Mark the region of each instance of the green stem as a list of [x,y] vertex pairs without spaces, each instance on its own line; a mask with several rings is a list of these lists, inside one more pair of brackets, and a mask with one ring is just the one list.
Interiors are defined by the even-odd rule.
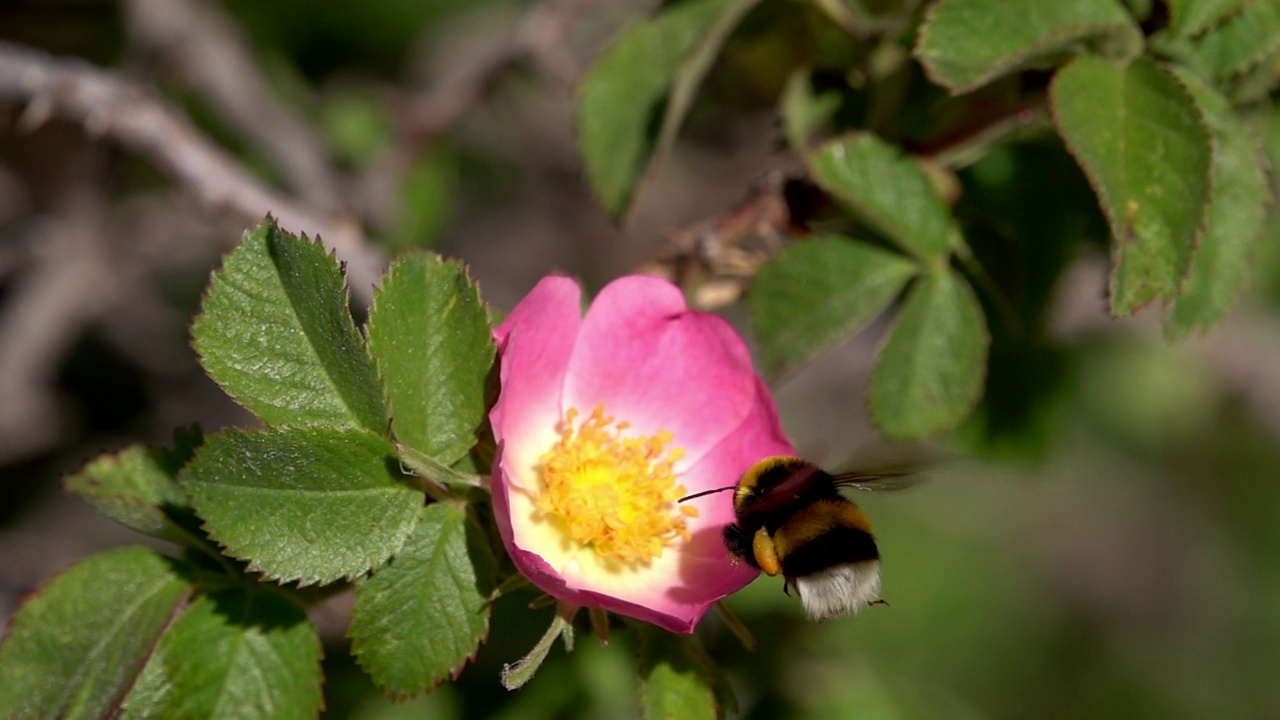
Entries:
[[758,649],[758,642],[747,626],[722,602],[717,602],[715,606],[726,626],[738,639],[747,650],[753,652]]
[[509,576],[500,583],[494,590],[490,598],[491,601],[524,587],[529,584],[527,580],[524,576],[517,572]]
[[557,637],[564,637],[567,651],[572,649],[572,630],[571,622],[579,607],[560,602],[556,614],[544,635],[527,655],[514,663],[504,666],[500,676],[501,683],[508,690],[518,689],[531,680],[548,654]]
[[609,619],[608,612],[602,608],[589,608],[589,617],[593,631],[599,639],[602,645],[608,645],[608,639]]
[[1009,299],[990,277],[967,245],[961,241],[954,249],[961,266],[973,280],[976,286],[989,297],[1010,335],[1016,337],[1026,336],[1026,329]]

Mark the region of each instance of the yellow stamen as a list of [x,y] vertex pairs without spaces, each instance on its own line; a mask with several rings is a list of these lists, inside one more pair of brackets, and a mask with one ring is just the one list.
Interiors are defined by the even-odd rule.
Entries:
[[559,441],[540,458],[541,490],[536,499],[537,510],[563,528],[568,540],[591,549],[606,561],[640,565],[656,558],[673,539],[690,540],[685,520],[698,514],[696,508],[676,504],[687,491],[678,483],[672,466],[684,457],[683,447],[667,448],[675,437],[663,429],[650,436],[623,436],[629,424],[604,415],[604,406],[599,404],[581,424],[576,423],[579,414],[576,408],[569,409],[558,429]]

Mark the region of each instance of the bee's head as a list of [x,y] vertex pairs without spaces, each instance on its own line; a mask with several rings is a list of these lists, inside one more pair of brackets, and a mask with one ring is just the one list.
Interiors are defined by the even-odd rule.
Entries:
[[792,456],[771,456],[758,461],[747,470],[739,481],[734,497],[735,508],[738,512],[774,510],[789,506],[809,496],[816,486],[815,481],[824,474],[818,466],[808,461]]
[[830,477],[815,464],[794,456],[770,456],[756,462],[742,475],[737,484],[703,491],[680,498],[679,502],[734,489],[734,507],[737,512],[774,510],[786,507],[808,496],[823,485],[815,481],[823,477]]

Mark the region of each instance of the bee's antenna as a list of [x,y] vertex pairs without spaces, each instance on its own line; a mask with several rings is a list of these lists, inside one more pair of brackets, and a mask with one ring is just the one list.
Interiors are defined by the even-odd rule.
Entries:
[[677,502],[682,503],[688,500],[712,494],[735,489],[737,485],[723,487],[712,489],[692,494],[679,499]]

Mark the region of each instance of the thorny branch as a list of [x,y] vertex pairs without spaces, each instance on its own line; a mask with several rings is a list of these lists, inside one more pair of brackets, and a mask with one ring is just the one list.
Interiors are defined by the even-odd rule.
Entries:
[[736,302],[762,265],[778,251],[792,233],[793,216],[786,195],[785,186],[790,178],[787,172],[778,168],[758,178],[741,201],[721,213],[688,227],[671,232],[666,246],[658,257],[640,267],[639,272],[665,277],[693,294],[693,304],[704,309],[716,309]]
[[508,33],[495,37],[459,62],[446,67],[432,87],[410,100],[404,130],[407,141],[420,144],[456,124],[461,117],[481,100],[500,75],[516,63],[530,58],[548,75],[566,84],[576,81],[579,71],[576,61],[563,44],[573,20],[590,0],[560,0],[534,5]]
[[338,181],[325,145],[314,129],[279,99],[266,80],[240,28],[229,19],[216,4],[203,0],[125,0],[121,6],[135,44],[155,55],[160,65],[175,68],[176,74],[210,100],[210,107],[259,149],[279,169],[285,183],[313,207],[336,207],[340,197]]
[[144,156],[187,189],[207,208],[235,213],[244,223],[253,223],[271,212],[285,229],[321,236],[346,264],[352,292],[366,302],[385,262],[380,252],[364,241],[360,228],[351,221],[319,214],[276,192],[248,172],[232,155],[212,143],[185,117],[147,89],[78,60],[56,58],[45,53],[0,41],[0,102],[27,103],[22,123],[34,128],[51,117],[60,117],[81,124],[90,134],[111,138]]
[[581,70],[580,63],[568,48],[566,41],[574,22],[595,0],[551,0],[535,4],[509,28],[486,37],[474,47],[443,62],[430,86],[422,90],[401,95],[397,100],[399,124],[394,141],[357,183],[359,203],[372,217],[372,225],[386,224],[394,211],[396,183],[405,175],[432,140],[455,126],[469,112],[481,103],[505,73],[522,62],[530,61],[545,75],[568,87],[578,80]]

